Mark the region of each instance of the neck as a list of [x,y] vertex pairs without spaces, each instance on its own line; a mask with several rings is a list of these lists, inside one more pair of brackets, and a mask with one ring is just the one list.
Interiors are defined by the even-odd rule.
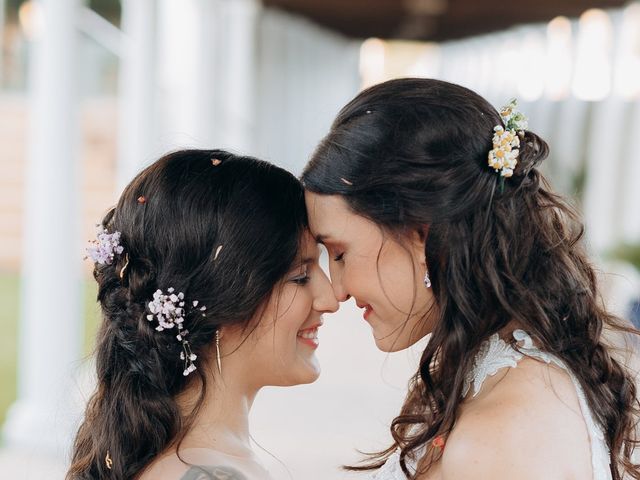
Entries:
[[514,320],[510,320],[508,324],[497,332],[502,339],[510,339],[514,331],[518,329],[524,329],[522,325],[518,322]]
[[[180,448],[207,448],[231,455],[248,458],[253,456],[250,441],[249,414],[258,389],[241,381],[245,376],[234,367],[233,362],[226,362],[220,375],[215,366],[214,374],[209,376],[206,395],[201,408],[191,429],[186,436]],[[182,413],[188,415],[200,395],[199,382],[194,382],[195,386],[185,393],[186,401],[178,400]]]

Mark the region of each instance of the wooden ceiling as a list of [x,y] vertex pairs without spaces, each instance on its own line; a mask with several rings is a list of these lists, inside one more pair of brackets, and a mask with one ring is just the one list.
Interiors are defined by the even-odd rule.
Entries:
[[277,8],[304,16],[321,25],[355,38],[379,37],[384,38],[443,41],[504,29],[517,24],[548,21],[559,15],[577,17],[589,8],[614,8],[626,5],[628,0],[422,0],[262,0],[264,5]]

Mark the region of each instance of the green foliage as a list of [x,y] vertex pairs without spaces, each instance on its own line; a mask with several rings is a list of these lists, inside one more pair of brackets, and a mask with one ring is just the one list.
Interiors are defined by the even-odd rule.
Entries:
[[0,336],[0,425],[4,422],[6,411],[16,396],[16,373],[17,351],[17,333],[18,303],[19,283],[15,274],[10,274],[0,273],[0,303],[3,307],[0,310],[0,330],[2,333]]
[[[17,397],[17,364],[18,342],[18,323],[20,316],[19,302],[20,286],[19,276],[14,273],[6,273],[0,272],[0,317],[0,367],[0,426],[4,423],[7,410]],[[95,334],[97,329],[99,317],[99,309],[96,302],[97,286],[94,281],[85,282],[84,294],[84,354],[89,355],[93,350]]]
[[610,255],[610,257],[628,262],[632,264],[640,271],[640,242],[635,244],[623,244],[616,248]]

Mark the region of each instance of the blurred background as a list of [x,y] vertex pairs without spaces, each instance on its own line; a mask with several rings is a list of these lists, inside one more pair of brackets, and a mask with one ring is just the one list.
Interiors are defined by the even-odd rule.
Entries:
[[[6,478],[63,479],[71,440],[93,386],[91,350],[99,316],[88,262],[82,263],[85,242],[94,236],[94,226],[134,174],[167,150],[183,147],[218,147],[267,159],[298,174],[341,106],[364,87],[395,77],[422,76],[454,81],[478,92],[498,107],[517,97],[532,129],[550,142],[551,154],[543,169],[557,190],[573,198],[585,216],[587,243],[602,279],[605,298],[611,309],[640,324],[640,67],[640,2],[571,0],[242,0],[0,0],[0,426],[0,470]],[[346,477],[338,465],[358,460],[356,448],[368,450],[387,446],[389,422],[399,409],[422,346],[391,355],[378,352],[356,306],[350,303],[325,320],[318,352],[324,373],[316,384],[285,389],[265,389],[256,400],[251,423],[255,440],[266,450],[261,453],[278,478],[328,480]]]

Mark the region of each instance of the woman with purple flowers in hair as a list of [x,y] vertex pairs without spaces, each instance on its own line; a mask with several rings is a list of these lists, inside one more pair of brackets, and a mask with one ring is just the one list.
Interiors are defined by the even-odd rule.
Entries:
[[96,345],[97,388],[88,405],[74,444],[72,463],[66,480],[130,479],[147,480],[248,480],[273,478],[256,458],[250,439],[249,414],[256,395],[264,385],[287,386],[314,382],[320,371],[315,352],[323,313],[338,309],[331,286],[318,264],[318,246],[308,232],[302,185],[290,173],[266,162],[217,150],[188,150],[168,154],[141,172],[123,191],[117,205],[107,213],[87,254],[95,262],[94,275],[103,316]]

